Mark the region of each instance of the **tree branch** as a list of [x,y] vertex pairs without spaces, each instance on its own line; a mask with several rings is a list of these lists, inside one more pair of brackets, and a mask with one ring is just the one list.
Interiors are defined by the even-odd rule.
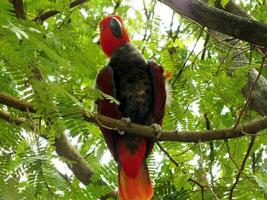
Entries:
[[[55,138],[55,145],[57,154],[69,160],[72,164],[68,165],[74,174],[82,183],[86,185],[89,184],[90,179],[93,174],[93,170],[89,167],[86,161],[82,156],[67,139],[66,135],[63,134],[60,138]],[[0,118],[4,119],[6,121],[11,123],[15,123],[16,125],[20,125],[26,122],[31,122],[25,118],[13,118],[10,113],[2,111],[0,111]],[[32,123],[29,123],[29,127],[32,129],[34,127]],[[44,134],[41,136],[45,138]]]
[[28,109],[28,111],[33,113],[37,111],[32,107],[32,105],[27,102],[26,102],[22,100],[17,100],[17,99],[13,97],[0,92],[0,102],[5,105],[8,106],[15,108],[22,111],[27,111]]
[[249,19],[228,13],[213,7],[211,7],[204,3],[198,0],[158,0],[165,4],[174,10],[178,13],[195,21],[202,25],[215,30],[222,33],[238,38],[257,45],[267,47],[267,26],[264,24],[251,19]]
[[[10,114],[10,113],[4,111],[0,111],[0,118],[5,120],[6,121],[11,123],[15,123],[16,125],[20,125],[26,122],[27,121],[26,118],[18,118],[14,119]],[[30,124],[30,128],[33,128],[33,126],[34,125]]]
[[[124,131],[132,134],[139,135],[151,138],[155,140],[164,141],[194,142],[195,143],[200,141],[205,142],[203,141],[223,140],[240,137],[250,134],[255,134],[262,130],[267,129],[267,116],[264,117],[258,120],[236,126],[235,130],[232,128],[219,129],[215,130],[197,131],[188,131],[166,130],[162,130],[158,139],[157,137],[158,133],[156,132],[154,128],[150,126],[146,126],[134,123],[129,124],[123,120],[114,119],[112,118],[94,113],[89,113],[84,111],[83,113],[84,120],[90,122],[117,130]],[[3,96],[8,96],[8,98],[1,98],[0,103],[7,105],[3,100],[10,99],[12,100],[13,104],[9,103],[9,106],[23,110],[21,105],[25,105],[24,111],[30,109],[26,106],[30,105],[26,102],[18,104],[18,102],[23,102],[18,100],[13,97],[0,93],[2,97]],[[17,106],[20,105],[20,107]]]
[[168,153],[169,152],[165,150],[159,142],[156,142],[156,143],[160,149],[160,150],[164,152],[165,154],[173,164],[177,167],[179,166],[179,163]]
[[[39,13],[38,16],[37,15],[34,19],[34,21],[41,22],[42,22],[53,16],[54,16],[59,13],[61,12],[57,10],[49,10],[51,11],[42,12],[44,13]],[[72,1],[69,6],[69,8],[72,8],[87,2],[89,0],[74,0],[76,1]]]
[[132,134],[139,135],[151,138],[155,140],[162,141],[170,141],[189,142],[193,142],[195,143],[200,141],[204,142],[205,141],[222,140],[240,137],[247,135],[247,133],[251,134],[255,134],[258,132],[267,128],[267,116],[255,121],[244,124],[241,124],[236,127],[234,132],[232,128],[220,129],[215,130],[197,131],[186,131],[166,130],[162,130],[159,138],[157,138],[157,134],[152,126],[144,126],[139,124],[131,123],[130,126],[123,120],[112,119],[112,118],[101,115],[95,114],[91,115],[85,112],[83,114],[85,120],[89,122],[97,123],[99,121],[105,126],[115,129],[127,132]]
[[[267,115],[267,96],[265,95],[267,92],[267,81],[261,74],[256,84],[254,92],[252,93],[252,97],[249,106],[257,112],[262,115],[262,116]],[[221,5],[219,0],[217,0],[216,5],[215,3],[216,7],[217,7],[233,14],[241,16],[246,18],[253,19],[252,17],[243,10],[231,0],[224,8]],[[249,70],[248,75],[249,80],[242,90],[242,93],[245,98],[249,97],[249,93],[251,86],[258,76],[258,71],[253,68]],[[260,49],[256,49],[261,53],[262,53],[266,52],[266,48]],[[246,60],[246,57],[239,55],[238,58],[239,56],[241,60]]]
[[253,19],[252,18],[248,13],[247,13],[243,10],[231,0],[230,0],[224,8],[221,4],[221,0],[216,0],[215,5],[218,8],[222,10],[224,10],[230,13],[240,16],[247,18]]
[[24,10],[23,0],[11,0],[9,1],[13,4],[14,8],[14,12],[17,18],[22,19],[24,19],[25,21],[26,18]]
[[189,62],[188,61],[193,54],[198,43],[203,33],[204,29],[204,27],[203,27],[196,40],[192,49],[187,57],[183,63],[182,67],[180,68],[178,72],[173,79],[173,80],[171,84],[171,85],[173,88],[175,84],[178,79],[182,74],[184,71],[188,66],[189,65],[185,65]]
[[249,104],[250,100],[252,96],[252,93],[261,75],[264,64],[266,58],[266,54],[265,57],[262,58],[262,61],[260,69],[258,74],[255,80],[251,86],[249,92],[248,96],[247,97],[246,101],[238,117],[236,123],[233,128],[233,132],[234,130],[237,126],[239,123],[241,119],[242,115],[247,108]]
[[201,190],[201,200],[205,200],[205,194],[204,196],[205,191],[205,187],[207,187],[202,185],[197,181],[195,180],[190,178],[189,180],[188,178],[188,181],[193,183],[199,186]]
[[242,173],[245,167],[246,162],[250,154],[252,148],[254,144],[256,136],[252,136],[251,139],[250,143],[247,150],[246,154],[242,162],[242,164],[238,173],[236,177],[235,181],[230,190],[229,199],[230,200],[234,199],[233,198],[233,194],[234,190],[238,183]]
[[82,156],[76,148],[70,143],[65,134],[64,134],[60,137],[55,139],[55,145],[57,154],[65,158],[66,158],[72,162],[69,166],[71,170],[74,174],[82,183],[86,185],[89,184],[90,178],[91,178],[93,174],[93,170],[90,167],[87,162]]

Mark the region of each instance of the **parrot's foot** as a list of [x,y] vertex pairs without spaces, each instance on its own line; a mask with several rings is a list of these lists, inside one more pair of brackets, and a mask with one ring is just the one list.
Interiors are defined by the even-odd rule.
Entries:
[[128,128],[129,127],[130,127],[132,120],[131,122],[131,118],[127,117],[120,118],[122,119],[120,120],[124,121]]
[[161,126],[159,124],[155,123],[154,123],[150,125],[154,130],[154,131],[156,134],[156,139],[159,139],[161,135],[162,131]]
[[[130,127],[132,121],[131,120],[129,117],[124,117],[120,119],[125,123],[127,127]],[[118,133],[121,135],[125,134],[125,132],[121,130],[118,130]]]

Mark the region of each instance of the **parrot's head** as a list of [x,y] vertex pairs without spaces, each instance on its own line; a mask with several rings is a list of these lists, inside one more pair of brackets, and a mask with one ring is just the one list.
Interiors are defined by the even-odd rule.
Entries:
[[101,20],[99,25],[100,31],[100,44],[102,49],[107,56],[110,57],[115,51],[117,49],[122,45],[129,42],[130,41],[128,35],[127,31],[124,26],[120,16],[111,15],[113,16],[108,16]]

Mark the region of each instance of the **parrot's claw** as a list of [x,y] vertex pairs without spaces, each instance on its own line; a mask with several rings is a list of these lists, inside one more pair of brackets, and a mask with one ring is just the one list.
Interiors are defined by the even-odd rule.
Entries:
[[160,125],[156,123],[154,123],[150,125],[154,130],[154,131],[156,134],[156,139],[159,139],[161,136],[162,131],[160,130],[162,130]]
[[126,133],[124,131],[118,130],[118,132],[120,135],[124,135]]
[[[129,127],[130,127],[131,123],[131,119],[128,117],[124,117],[120,119],[124,122],[125,122],[126,126]],[[125,133],[125,131],[119,130],[118,129],[118,133],[121,135],[124,135]]]
[[130,127],[132,120],[131,122],[131,118],[127,117],[120,118],[122,119],[120,120],[124,121],[128,128],[129,127]]

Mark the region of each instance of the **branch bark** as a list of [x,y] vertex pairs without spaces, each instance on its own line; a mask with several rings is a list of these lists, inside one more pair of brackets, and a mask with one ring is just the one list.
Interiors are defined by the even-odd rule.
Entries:
[[[267,115],[267,82],[266,78],[261,75],[260,75],[259,79],[256,84],[253,93],[252,91],[251,99],[249,103],[250,108],[251,108],[257,112],[262,116]],[[249,94],[250,89],[252,85],[255,81],[258,76],[259,72],[256,69],[252,68],[248,73],[248,81],[244,88],[242,89],[242,93],[244,97],[247,97]]]
[[27,110],[32,113],[35,113],[36,111],[30,103],[29,105],[29,103],[22,100],[18,100],[15,98],[9,95],[7,95],[3,93],[0,92],[0,102],[5,105],[8,106],[13,107],[21,111],[27,111]]
[[17,18],[25,20],[26,18],[24,10],[23,0],[11,0],[9,1],[13,4],[14,8],[14,12]]
[[58,155],[63,157],[66,158],[72,162],[72,164],[68,165],[76,177],[77,178],[85,185],[89,184],[91,178],[93,174],[93,170],[90,167],[86,161],[75,147],[70,143],[65,134],[64,133],[61,137],[57,138],[55,138],[55,143],[56,151]]
[[[93,114],[85,112],[83,112],[83,116],[86,121],[90,122],[116,130],[127,132],[132,134],[139,135],[151,138],[155,140],[162,141],[168,141],[191,142],[195,143],[200,141],[205,142],[205,141],[222,140],[241,137],[247,135],[255,134],[262,130],[267,129],[267,116],[255,121],[244,124],[241,124],[235,127],[235,129],[231,128],[213,130],[199,131],[188,131],[166,130],[162,130],[159,135],[156,129],[150,126],[144,126],[139,124],[133,123],[128,124],[125,120],[112,119],[112,118],[97,114]],[[17,100],[13,97],[9,96],[9,97],[0,99],[0,103],[4,104],[8,103],[2,100],[11,99],[14,104],[12,106],[9,102],[9,106],[23,110],[21,107],[17,107],[25,104],[24,112],[30,109],[26,106],[31,104],[25,102],[22,105],[21,100]],[[0,93],[2,97],[3,96],[8,96],[2,93]]]
[[198,0],[158,0],[165,4],[174,10],[178,13],[195,21],[200,24],[209,28],[217,31],[251,43],[257,45],[267,47],[267,25],[260,22],[235,15],[218,9],[213,7],[211,7],[204,3]]
[[216,0],[215,5],[216,7],[220,9],[228,12],[235,15],[251,19],[253,18],[247,13],[243,10],[231,0],[228,3],[224,8],[221,4],[221,0]]
[[153,127],[149,126],[145,126],[133,123],[129,125],[123,120],[118,120],[114,119],[104,116],[96,114],[92,116],[85,112],[83,114],[85,120],[91,122],[98,123],[99,122],[106,127],[110,127],[112,129],[123,131],[133,134],[148,137],[160,141],[167,141],[192,142],[201,142],[217,140],[224,140],[228,139],[241,137],[246,135],[255,134],[258,132],[267,128],[267,116],[253,122],[238,125],[234,130],[231,128],[213,130],[199,131],[186,131],[166,130],[162,130],[159,137],[156,135],[158,134]]

